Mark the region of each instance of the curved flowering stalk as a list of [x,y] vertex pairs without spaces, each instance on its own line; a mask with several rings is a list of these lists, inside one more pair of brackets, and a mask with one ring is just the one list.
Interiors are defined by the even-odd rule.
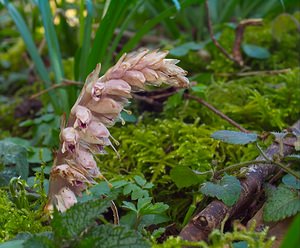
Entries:
[[116,120],[121,119],[120,114],[131,95],[132,90],[143,90],[147,84],[159,86],[162,82],[177,87],[187,87],[190,81],[185,77],[186,71],[175,65],[179,60],[169,59],[165,59],[168,52],[164,51],[156,51],[140,50],[121,57],[115,66],[111,67],[102,77],[98,78],[100,70],[99,64],[87,78],[85,84],[78,98],[71,111],[67,125],[61,132],[60,136],[61,144],[50,175],[50,185],[47,204],[45,210],[52,211],[54,206],[61,212],[65,211],[77,202],[76,196],[80,196],[82,191],[86,189],[91,185],[96,183],[94,179],[103,178],[97,166],[94,155],[103,153],[106,146],[113,146],[110,140],[111,136],[107,127],[113,126]]

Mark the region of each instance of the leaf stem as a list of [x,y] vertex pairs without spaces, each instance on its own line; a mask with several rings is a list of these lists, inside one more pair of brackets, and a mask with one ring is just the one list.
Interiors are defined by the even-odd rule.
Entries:
[[225,172],[229,171],[233,169],[238,169],[238,168],[254,164],[268,164],[272,163],[272,162],[264,160],[250,160],[252,161],[247,161],[234,164],[227,167],[223,169],[217,171],[216,174],[217,176]]
[[298,179],[300,179],[300,175],[298,174],[293,170],[289,168],[285,165],[280,162],[274,161],[274,160],[269,158],[264,152],[260,146],[256,142],[256,146],[260,152],[263,157],[268,161],[273,164],[278,166],[279,167],[284,171],[287,173],[291,174],[293,176]]

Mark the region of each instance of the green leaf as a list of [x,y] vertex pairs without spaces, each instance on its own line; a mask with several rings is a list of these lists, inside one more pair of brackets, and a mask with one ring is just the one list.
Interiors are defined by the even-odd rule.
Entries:
[[127,112],[122,111],[121,114],[122,119],[126,122],[133,123],[135,123],[137,121],[137,117],[136,116],[132,114],[128,114]]
[[146,198],[142,198],[138,199],[137,208],[138,210],[142,210],[140,209],[144,208],[150,204],[151,204],[152,197],[144,197]]
[[130,183],[126,185],[123,190],[123,194],[126,195],[131,193],[131,198],[132,200],[136,200],[143,197],[148,197],[149,195],[148,191],[141,188],[135,184],[131,183]]
[[129,209],[135,212],[137,212],[137,210],[135,206],[132,202],[123,201],[123,203],[122,207]]
[[170,219],[167,215],[163,214],[145,214],[147,215],[143,215],[139,226],[146,226],[155,225],[169,221],[170,221]]
[[262,59],[266,59],[270,57],[270,55],[269,51],[265,48],[258,46],[250,44],[245,44],[245,42],[242,46],[243,50],[247,56],[252,57],[250,58]]
[[196,51],[203,48],[205,45],[205,43],[199,43],[191,42],[187,42],[170,50],[170,55],[176,56],[181,57],[179,56],[184,56],[191,50],[196,50]]
[[0,244],[0,248],[23,248],[23,242],[24,244],[25,240],[10,240],[12,241],[8,241],[4,243]]
[[217,197],[218,199],[223,201],[227,206],[231,206],[236,203],[239,198],[241,191],[241,185],[238,179],[233,176],[225,175],[220,181],[218,184],[216,184],[209,182],[205,183],[201,188],[201,192],[206,195],[213,197]]
[[[79,53],[78,57],[75,58],[75,66],[76,70],[75,71],[76,79],[80,81],[84,81],[85,71],[85,66],[87,63],[87,61],[90,49],[91,40],[91,36],[93,20],[93,2],[90,0],[86,0],[86,1],[81,1],[82,5],[79,14],[80,12],[80,27],[79,25],[80,31],[79,29],[80,37],[80,48],[78,52]],[[83,8],[83,2],[85,2],[86,6],[86,8],[87,9]],[[85,9],[88,15],[84,16],[84,14]]]
[[300,243],[300,234],[299,236],[300,230],[300,214],[298,214],[293,221],[288,230],[280,247],[281,248],[298,248]]
[[[112,43],[108,53],[106,56],[107,60],[104,61],[103,69],[106,70],[107,70],[111,62],[111,60],[113,57],[113,53],[116,51],[117,47],[120,43],[120,41],[123,36],[124,31],[128,28],[128,26],[132,20],[133,16],[140,7],[143,3],[144,5],[144,0],[139,0],[135,5],[130,8],[129,12],[126,17],[124,21],[122,23],[119,29],[119,31],[115,38],[114,37],[113,43]],[[124,120],[128,122],[136,122],[136,120],[134,121],[127,120],[122,116],[123,112],[126,118],[126,113],[122,111],[121,115]]]
[[[293,176],[289,174],[285,175],[282,179],[282,182],[287,186],[290,188],[296,189],[300,189],[300,180]],[[299,171],[298,174],[300,174]]]
[[300,197],[298,191],[289,188],[281,184],[282,185],[279,185],[277,189],[271,191],[266,203],[264,207],[263,216],[264,220],[267,221],[278,221],[294,215],[298,212],[300,211]]
[[220,140],[227,143],[234,144],[238,144],[242,145],[254,142],[257,140],[257,134],[253,133],[245,133],[241,132],[224,130],[219,130],[221,131],[217,131],[212,134],[211,137],[217,140]]
[[57,211],[54,212],[54,217],[52,222],[51,222],[54,232],[57,237],[68,239],[78,236],[89,226],[94,223],[95,219],[109,207],[112,199],[108,197],[104,199],[97,199],[82,203],[78,203],[64,213],[61,214]]
[[139,176],[134,176],[134,178],[137,184],[142,187],[146,184],[146,180]]
[[[38,4],[41,15],[43,22],[45,32],[45,36],[47,43],[51,63],[51,67],[54,73],[55,81],[58,85],[63,80],[64,74],[62,64],[62,57],[61,57],[59,45],[55,29],[53,23],[53,17],[52,15],[49,1],[38,0]],[[64,89],[59,89],[60,98],[56,100],[61,102],[61,107],[64,112],[68,112],[70,108],[68,99],[68,95]]]
[[279,41],[280,41],[285,37],[286,33],[291,31],[292,30],[297,30],[298,27],[299,29],[299,22],[291,15],[287,13],[284,13],[276,17],[272,24],[272,33],[273,37]]
[[183,102],[183,98],[184,90],[179,90],[177,93],[169,97],[168,98],[165,104],[166,108],[166,109],[173,108],[177,107],[179,105]]
[[102,61],[106,55],[107,49],[109,46],[111,41],[114,34],[115,29],[122,19],[127,11],[128,11],[131,4],[135,3],[135,1],[124,0],[122,1],[114,0],[110,0],[108,8],[104,17],[101,21],[96,33],[94,41],[88,57],[88,63],[86,67],[86,75],[94,69],[97,63]]
[[139,209],[139,213],[143,215],[152,214],[161,214],[166,211],[169,207],[168,205],[161,202],[157,202],[159,203],[151,204],[153,203],[147,204],[146,204],[142,207]]
[[26,248],[52,248],[56,247],[55,243],[52,240],[45,236],[38,235],[34,235],[28,239],[23,243],[23,247]]
[[248,248],[248,243],[245,241],[241,241],[237,242],[233,242],[233,248]]
[[2,164],[6,166],[10,166],[15,165],[15,169],[18,174],[19,175],[24,179],[26,180],[28,176],[29,171],[29,167],[27,159],[27,152],[25,148],[23,146],[17,145],[11,142],[4,141],[0,141],[0,164]]
[[190,186],[202,183],[204,179],[203,176],[200,176],[198,175],[192,170],[188,167],[186,166],[176,166],[171,170],[170,175],[171,178],[178,188],[190,187]]
[[94,228],[84,236],[84,238],[80,241],[76,247],[81,248],[91,247],[120,248],[150,248],[150,244],[143,238],[141,234],[133,230],[129,230],[129,229],[123,226],[101,225]]

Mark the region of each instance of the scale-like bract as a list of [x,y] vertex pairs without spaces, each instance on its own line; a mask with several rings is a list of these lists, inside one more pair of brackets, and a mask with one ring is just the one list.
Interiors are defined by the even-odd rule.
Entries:
[[87,78],[85,84],[78,98],[71,111],[67,125],[60,133],[61,146],[50,174],[50,185],[48,197],[48,202],[45,209],[51,211],[54,206],[60,211],[65,211],[77,202],[76,197],[91,185],[95,183],[94,179],[102,177],[93,155],[105,153],[104,146],[113,146],[110,140],[110,131],[106,128],[113,125],[115,121],[121,118],[120,114],[131,95],[132,90],[144,90],[147,84],[159,86],[160,84],[165,83],[177,87],[187,87],[189,83],[188,79],[185,77],[186,71],[176,65],[179,60],[169,59],[165,59],[168,52],[164,51],[158,51],[140,50],[121,57],[115,66],[111,67],[102,77],[98,78],[100,71],[100,64]]

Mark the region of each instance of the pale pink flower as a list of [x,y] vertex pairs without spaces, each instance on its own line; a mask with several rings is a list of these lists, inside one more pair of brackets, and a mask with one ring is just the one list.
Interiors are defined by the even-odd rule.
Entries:
[[89,172],[92,177],[96,177],[100,176],[100,172],[96,162],[93,157],[92,153],[84,149],[79,149],[77,153],[76,152],[76,156],[75,160],[85,169]]
[[118,114],[122,111],[123,107],[121,104],[110,98],[106,97],[104,98],[102,98],[98,101],[90,100],[92,101],[88,102],[87,107],[92,111],[101,114],[105,115],[114,114]]
[[82,130],[85,130],[91,121],[92,119],[92,114],[90,110],[88,108],[78,105],[75,110],[75,113],[76,119],[74,124],[74,128],[78,127]]
[[110,95],[124,97],[129,98],[131,97],[130,93],[131,89],[130,85],[125,81],[120,79],[116,79],[114,80],[110,80],[106,82],[98,81],[96,83],[93,87],[91,93],[94,100],[97,101],[102,97],[106,95]]
[[63,164],[54,167],[51,172],[51,176],[59,176],[66,179],[68,183],[72,186],[75,186],[80,185],[83,183],[90,184],[90,182],[81,172],[81,171],[74,167],[67,164]]
[[56,202],[56,206],[59,211],[64,212],[75,204],[77,201],[76,197],[73,191],[68,187],[64,187],[59,190],[58,194],[54,195],[55,200]]
[[144,84],[146,81],[146,79],[143,73],[139,71],[135,70],[128,70],[124,75],[124,77],[123,77],[125,81],[129,82],[130,85],[140,89],[142,89],[144,88]]
[[62,153],[64,153],[67,151],[74,153],[76,148],[78,138],[78,134],[76,130],[72,127],[70,127],[63,129],[61,132],[61,138],[63,142],[62,147]]
[[148,82],[152,82],[156,81],[159,77],[155,70],[153,70],[149,68],[143,68],[141,71],[144,75],[146,79]]

